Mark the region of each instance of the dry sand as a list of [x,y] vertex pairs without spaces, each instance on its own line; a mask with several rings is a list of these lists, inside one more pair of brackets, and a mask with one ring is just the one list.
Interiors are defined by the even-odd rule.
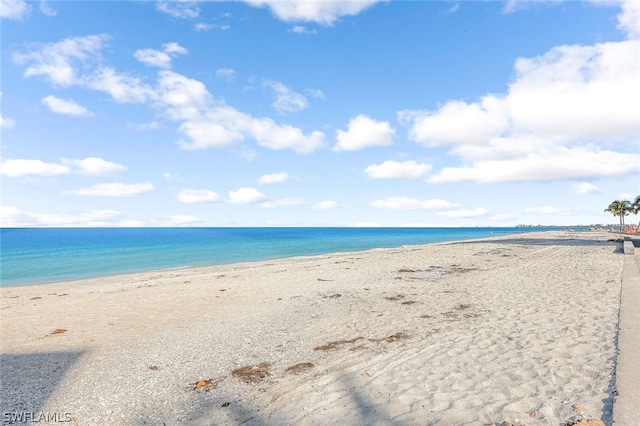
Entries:
[[325,424],[366,425],[479,425],[505,421],[529,425],[560,425],[580,417],[611,423],[617,331],[623,258],[619,245],[608,241],[610,234],[555,231],[499,237],[480,241],[435,244],[210,267],[160,271],[45,285],[1,288],[2,413],[32,412],[36,415],[60,415],[79,425],[239,424],[254,425]]

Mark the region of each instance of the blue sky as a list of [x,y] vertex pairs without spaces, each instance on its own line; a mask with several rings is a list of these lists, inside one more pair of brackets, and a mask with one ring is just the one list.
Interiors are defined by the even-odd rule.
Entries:
[[41,1],[1,0],[1,217],[3,226],[513,226],[519,224],[567,225],[617,222],[603,211],[614,198],[631,199],[640,193],[640,12],[639,2],[579,1],[317,1],[271,0],[225,1]]

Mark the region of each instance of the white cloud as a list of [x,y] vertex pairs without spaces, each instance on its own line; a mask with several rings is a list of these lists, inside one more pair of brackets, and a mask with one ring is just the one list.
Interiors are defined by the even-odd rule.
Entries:
[[74,67],[94,62],[99,58],[99,52],[108,37],[104,35],[90,35],[90,36],[70,38],[54,43],[32,44],[29,52],[15,54],[13,58],[15,62],[21,65],[27,65],[24,75],[25,77],[42,76],[54,84],[64,86],[69,86],[80,82]]
[[539,207],[526,207],[524,210],[525,213],[532,214],[556,215],[566,216],[572,213],[567,209],[561,209],[553,207],[547,206],[541,206]]
[[121,216],[120,212],[113,210],[96,210],[65,213],[31,213],[22,211],[14,207],[6,206],[0,206],[0,226],[5,227],[45,227],[49,226],[64,227],[88,227],[111,226],[116,225],[115,219]]
[[23,21],[30,15],[31,8],[26,1],[22,0],[1,0],[0,5],[0,18],[12,20]]
[[261,193],[254,188],[247,187],[243,187],[235,191],[230,191],[228,199],[226,200],[228,203],[241,204],[254,204],[267,201],[268,197],[264,194]]
[[230,26],[228,25],[208,24],[206,23],[198,23],[194,25],[194,29],[197,31],[208,31],[214,29],[219,29],[223,31],[230,29]]
[[220,198],[218,194],[212,191],[208,190],[184,189],[179,192],[179,193],[177,198],[182,202],[187,204],[198,203],[205,203],[216,202],[220,200]]
[[138,131],[143,131],[159,129],[162,126],[156,121],[150,121],[152,122],[144,123],[127,123],[127,128],[130,129]]
[[378,179],[418,179],[423,177],[433,168],[430,165],[413,161],[398,162],[389,160],[384,162],[381,164],[374,164],[369,166],[365,169],[365,173],[371,178]]
[[40,12],[47,16],[52,17],[57,15],[57,11],[51,7],[49,2],[44,0],[40,0]]
[[117,73],[117,72],[111,68],[105,67],[100,69],[94,74],[86,77],[80,84],[84,87],[104,92],[110,95],[116,102],[123,103],[143,103],[147,101],[156,99],[156,95],[153,89],[139,78]]
[[304,134],[301,129],[288,125],[281,125],[268,118],[256,119],[252,118],[248,130],[261,146],[274,150],[291,149],[300,154],[308,154],[325,145],[323,132],[317,131],[313,131],[309,134]]
[[352,16],[357,14],[381,0],[366,0],[352,1],[334,0],[312,1],[284,0],[244,0],[248,4],[259,7],[268,6],[275,16],[281,20],[287,22],[294,22],[299,21],[314,22],[325,25],[332,25],[335,21],[344,16]]
[[53,163],[47,163],[40,160],[30,159],[10,159],[3,161],[0,165],[0,174],[11,177],[34,176],[48,176],[65,175],[71,172],[70,168],[64,165]]
[[258,183],[265,184],[279,183],[284,182],[290,179],[290,175],[288,173],[284,172],[279,172],[281,173],[275,173],[262,175],[258,180]]
[[[252,152],[249,148],[236,146],[247,138],[252,138],[262,147],[274,150],[290,149],[301,154],[308,154],[325,145],[325,134],[319,131],[304,132],[299,128],[285,124],[280,124],[269,118],[257,118],[239,111],[221,101],[214,101],[202,82],[168,70],[159,70],[157,86],[153,88],[137,77],[121,74],[109,67],[102,65],[100,50],[107,36],[100,35],[65,39],[60,42],[30,46],[29,52],[15,55],[14,59],[17,63],[26,65],[25,77],[42,76],[57,85],[74,85],[107,93],[118,103],[146,103],[162,111],[166,117],[180,123],[178,131],[186,137],[178,143],[183,148],[189,150],[212,148],[230,148],[242,153]],[[172,53],[184,53],[184,49],[175,43],[165,44],[165,50]]]
[[155,187],[149,182],[145,182],[138,184],[112,183],[106,183],[96,184],[88,188],[83,188],[76,190],[64,191],[63,194],[71,195],[90,196],[119,197],[128,197],[141,195],[152,191]]
[[159,226],[187,226],[204,222],[199,218],[192,215],[171,215],[167,219],[159,221]]
[[235,75],[236,71],[232,69],[228,68],[220,68],[215,71],[216,77],[229,81],[233,81],[235,79]]
[[325,96],[321,89],[307,89],[306,92],[311,96],[318,99],[325,99]]
[[197,7],[198,0],[158,0],[156,3],[156,9],[161,12],[177,18],[188,19],[199,17],[200,10],[198,6]]
[[141,103],[154,99],[155,95],[153,89],[138,78],[118,73],[107,66],[102,65],[102,58],[100,52],[109,36],[103,35],[89,35],[91,36],[69,38],[53,43],[36,43],[29,45],[26,53],[17,53],[12,57],[17,64],[26,66],[24,77],[42,77],[57,86],[76,86],[106,92],[117,102],[124,103]]
[[[449,182],[474,181],[485,183],[529,181],[548,181],[560,179],[585,179],[597,176],[615,176],[636,173],[640,172],[640,154],[632,154],[609,151],[600,151],[597,147],[589,146],[571,148],[551,146],[541,140],[538,147],[532,146],[529,152],[525,153],[518,158],[516,150],[513,154],[514,158],[500,158],[474,161],[472,166],[454,167],[446,167],[429,179],[430,183]],[[517,143],[517,139],[507,142],[513,144]],[[484,154],[492,154],[489,149]]]
[[289,31],[294,33],[303,34],[315,34],[318,32],[315,30],[310,30],[303,26],[293,26]]
[[461,209],[437,212],[436,215],[441,217],[456,218],[473,218],[477,217],[484,216],[488,213],[487,209],[480,207],[472,210],[465,209]]
[[600,191],[598,187],[594,185],[589,183],[584,182],[582,183],[574,184],[572,187],[575,194],[578,195],[583,195],[598,192]]
[[353,151],[375,146],[388,146],[393,144],[393,137],[395,130],[391,128],[390,124],[385,121],[376,121],[365,115],[358,115],[349,122],[347,131],[337,130],[336,135],[337,143],[334,147],[334,151]]
[[76,116],[80,116],[89,117],[94,116],[94,113],[88,110],[84,107],[69,99],[65,100],[54,96],[47,96],[41,100],[41,103],[48,107],[51,111],[58,114]]
[[280,82],[276,81],[265,81],[262,86],[272,89],[274,92],[275,99],[272,105],[277,112],[284,113],[291,113],[298,112],[307,108],[309,105],[306,97],[299,93],[293,91]]
[[631,38],[636,38],[640,36],[640,3],[636,0],[627,0],[622,2],[622,12],[618,16],[618,28],[625,32]]
[[96,157],[88,157],[81,160],[61,158],[60,163],[46,163],[40,160],[24,159],[6,160],[0,166],[1,169],[0,174],[6,175],[11,177],[34,176],[49,176],[70,174],[74,166],[74,172],[82,175],[97,176],[109,176],[121,173],[127,170],[125,166]]
[[369,204],[373,207],[384,209],[415,210],[440,210],[453,208],[457,206],[457,204],[441,199],[419,200],[419,199],[402,196],[395,197],[388,197],[384,199],[374,201]]
[[268,208],[273,208],[285,206],[290,206],[305,205],[306,203],[305,201],[297,198],[284,198],[280,199],[272,200],[262,203],[261,206]]
[[338,207],[338,203],[336,201],[330,200],[326,200],[315,204],[311,207],[314,209],[324,210],[336,208]]
[[507,0],[504,5],[503,9],[503,13],[508,14],[523,10],[529,9],[534,5],[547,4],[556,5],[566,0],[537,0],[533,1],[513,0]]
[[88,157],[80,160],[61,158],[60,161],[64,165],[77,167],[77,174],[93,176],[110,176],[119,174],[124,172],[128,169],[123,165],[108,161],[98,157]]
[[175,173],[171,173],[167,172],[162,174],[162,176],[168,181],[180,182],[185,180],[181,177],[181,176]]
[[413,140],[428,146],[435,146],[447,144],[482,143],[489,137],[500,135],[507,127],[509,123],[505,106],[501,99],[494,96],[486,96],[477,103],[468,104],[460,101],[450,101],[436,111],[401,111],[398,115],[401,122],[411,124],[409,137]]
[[187,49],[174,42],[163,44],[164,49],[160,51],[152,49],[140,49],[135,51],[134,56],[137,60],[149,66],[153,66],[167,69],[171,67],[171,61],[176,55],[188,53]]
[[445,12],[448,14],[452,14],[458,11],[460,7],[459,3],[456,3]]
[[445,168],[431,177],[430,182],[457,182],[466,180],[484,182],[527,181],[548,181],[560,179],[587,179],[595,177],[628,175],[640,171],[640,156],[627,148],[637,142],[638,126],[637,113],[640,109],[640,98],[633,93],[640,93],[640,40],[629,40],[620,42],[602,43],[591,46],[559,46],[538,57],[517,59],[515,66],[516,74],[507,94],[501,96],[489,95],[474,103],[450,101],[435,111],[401,111],[398,115],[402,122],[409,125],[409,135],[412,140],[428,146],[451,145],[450,154],[460,158],[463,166]]
[[171,56],[165,52],[152,49],[140,49],[135,51],[134,56],[137,60],[149,66],[154,66],[162,68],[170,68],[171,64]]
[[0,128],[10,129],[15,127],[15,123],[16,124],[14,120],[8,117],[3,117],[5,116],[0,115]]

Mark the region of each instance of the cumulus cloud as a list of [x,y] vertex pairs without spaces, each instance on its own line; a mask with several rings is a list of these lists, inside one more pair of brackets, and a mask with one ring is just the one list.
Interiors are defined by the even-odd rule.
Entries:
[[286,22],[295,22],[300,21],[313,22],[325,25],[331,25],[340,18],[344,16],[351,16],[356,15],[381,0],[368,0],[350,1],[334,0],[312,1],[284,0],[245,0],[246,3],[258,7],[268,7],[277,18]]
[[30,14],[31,8],[25,0],[1,0],[0,5],[0,18],[19,21],[23,21],[27,19]]
[[384,209],[413,210],[436,210],[451,209],[458,205],[443,199],[435,199],[423,200],[402,196],[394,196],[392,197],[388,197],[384,199],[376,200],[370,203],[372,207]]
[[409,161],[399,162],[390,160],[384,162],[381,164],[374,164],[365,168],[365,172],[370,178],[379,179],[418,179],[424,177],[433,168],[430,165],[413,161]]
[[[518,156],[517,149],[512,153],[512,157],[484,159],[475,161],[472,166],[452,167],[446,167],[429,179],[430,182],[450,182],[475,181],[484,183],[530,181],[547,181],[559,179],[584,179],[596,176],[615,176],[640,172],[640,155],[601,150],[597,147],[590,145],[573,147],[553,146],[541,140],[537,147],[531,146],[530,151]],[[488,156],[499,153],[496,149],[482,152]],[[517,139],[506,142],[515,143]]]
[[198,203],[205,203],[216,202],[220,200],[220,198],[218,194],[212,191],[208,190],[182,189],[179,193],[177,197],[181,202],[189,204]]
[[102,64],[101,50],[109,36],[103,35],[90,35],[90,36],[66,38],[58,42],[50,43],[34,43],[29,45],[26,52],[17,53],[12,57],[17,64],[25,66],[24,77],[41,77],[57,86],[76,86],[101,91],[110,95],[116,102],[127,103],[141,103],[153,99],[155,95],[153,89],[139,78],[119,73],[113,69]]
[[[187,150],[215,148],[227,148],[242,152],[252,152],[244,146],[237,146],[247,139],[253,139],[259,145],[267,149],[278,150],[290,149],[301,154],[308,154],[325,145],[325,134],[319,131],[304,132],[299,128],[290,125],[278,123],[270,118],[259,118],[243,113],[219,100],[215,101],[202,82],[166,69],[159,70],[157,83],[154,88],[138,77],[122,74],[104,64],[100,52],[107,37],[103,35],[70,38],[54,43],[31,45],[26,53],[20,53],[13,56],[16,63],[26,66],[24,77],[40,76],[56,85],[69,86],[73,85],[107,93],[118,103],[144,103],[160,111],[168,118],[179,123],[178,130],[184,137],[178,144]],[[164,48],[167,54],[185,53],[183,48],[175,43],[167,43]]]
[[70,174],[72,172],[83,175],[96,176],[110,176],[124,172],[128,169],[123,165],[111,162],[98,157],[88,157],[81,160],[61,158],[59,163],[48,163],[35,159],[10,159],[3,162],[0,166],[0,173],[11,177],[34,176],[50,176]]
[[120,164],[108,161],[98,157],[88,157],[81,160],[61,158],[60,160],[63,165],[76,167],[76,173],[84,175],[95,176],[110,176],[120,174],[126,171],[126,167]]
[[281,172],[277,173],[265,174],[258,178],[258,183],[265,184],[279,183],[284,182],[290,179],[290,175],[288,173],[284,172]]
[[66,100],[52,96],[47,96],[41,100],[41,103],[48,107],[50,111],[59,114],[63,115],[80,116],[89,117],[94,116],[94,113],[88,110],[84,107],[78,104],[74,101],[70,99]]
[[248,187],[243,187],[235,191],[229,191],[229,195],[227,201],[228,203],[239,204],[254,204],[264,202],[268,200],[268,197],[264,194],[261,193],[254,188]]
[[317,203],[312,206],[313,209],[323,210],[332,209],[338,207],[338,203],[336,201],[330,200],[326,200]]
[[89,35],[91,36],[69,38],[53,43],[31,44],[28,52],[15,54],[13,58],[16,63],[27,66],[24,73],[25,77],[41,76],[53,83],[62,86],[67,86],[80,83],[76,68],[91,62],[95,63],[99,56],[99,52],[108,38],[106,35]]
[[629,151],[630,144],[637,143],[638,127],[637,113],[640,109],[640,99],[633,94],[640,92],[640,40],[628,40],[619,42],[601,43],[588,46],[559,46],[538,57],[518,59],[515,64],[515,77],[506,94],[501,96],[488,95],[475,102],[449,101],[435,111],[401,111],[398,115],[400,122],[409,125],[409,139],[426,146],[448,145],[452,156],[458,157],[464,165],[459,167],[447,167],[433,175],[430,182],[457,182],[466,180],[484,182],[529,181],[549,181],[559,179],[579,179],[630,174],[640,172],[640,155]]
[[480,207],[471,210],[465,209],[461,209],[442,211],[436,213],[437,216],[451,218],[474,218],[483,216],[487,215],[488,211],[487,209]]
[[114,210],[96,210],[62,213],[34,213],[26,212],[11,206],[0,206],[0,226],[5,227],[86,227],[112,226],[116,225],[115,219],[119,218],[123,214]]
[[268,80],[263,82],[263,86],[273,90],[275,99],[272,105],[277,112],[284,113],[291,113],[298,112],[305,109],[309,106],[308,102],[305,96],[292,90],[280,82]]
[[627,34],[631,38],[638,38],[640,35],[640,4],[635,0],[627,0],[622,3],[622,12],[618,16],[618,28]]
[[75,190],[65,191],[62,193],[68,195],[93,196],[116,197],[129,197],[141,195],[152,191],[154,188],[150,181],[138,184],[112,183],[104,183],[96,184],[88,188],[83,188]]
[[577,195],[584,195],[592,193],[599,192],[600,191],[598,187],[594,185],[589,183],[584,182],[582,183],[575,184],[571,187],[573,188],[573,192]]
[[395,131],[387,121],[376,121],[365,115],[359,115],[349,121],[348,130],[337,130],[336,135],[337,142],[333,149],[336,151],[354,151],[375,146],[388,146],[393,144],[393,138]]
[[163,44],[163,49],[162,51],[151,49],[140,49],[135,51],[134,56],[137,60],[149,66],[153,66],[166,69],[171,67],[171,60],[177,55],[188,53],[187,49],[174,42]]
[[4,161],[0,165],[0,174],[11,177],[36,176],[50,176],[65,175],[71,173],[70,168],[64,165],[53,163],[48,163],[35,159],[9,159]]

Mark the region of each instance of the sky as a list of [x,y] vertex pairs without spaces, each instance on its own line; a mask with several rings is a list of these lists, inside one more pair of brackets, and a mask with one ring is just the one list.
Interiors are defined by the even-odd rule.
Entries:
[[604,210],[614,199],[634,199],[640,189],[640,1],[354,1],[247,0],[243,1],[41,1],[1,0],[0,151],[1,198],[0,217],[2,227],[83,226],[131,227],[152,226],[446,226],[584,225],[619,222]]

